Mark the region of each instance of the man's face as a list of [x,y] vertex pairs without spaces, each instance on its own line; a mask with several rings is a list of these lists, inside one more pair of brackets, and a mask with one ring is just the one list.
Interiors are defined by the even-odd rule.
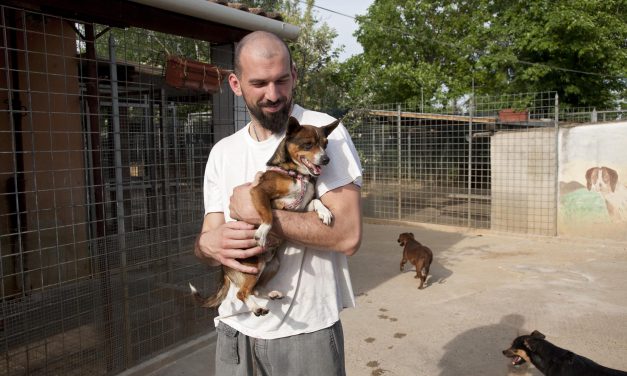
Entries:
[[243,52],[240,57],[240,65],[241,69],[240,78],[232,74],[228,79],[235,94],[243,97],[253,119],[263,127],[275,133],[281,132],[285,127],[291,111],[294,86],[296,78],[295,68],[290,68],[288,57],[282,53],[271,56],[256,54],[249,47],[248,51]]

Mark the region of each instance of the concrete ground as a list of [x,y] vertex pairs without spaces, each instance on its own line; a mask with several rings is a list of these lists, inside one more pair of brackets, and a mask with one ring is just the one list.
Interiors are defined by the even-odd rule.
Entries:
[[[606,366],[627,370],[627,245],[610,241],[516,236],[485,231],[405,224],[395,225],[365,224],[364,239],[360,252],[348,259],[358,306],[341,313],[344,329],[347,372],[349,376],[374,375],[435,375],[444,376],[541,375],[532,367],[513,368],[501,353],[518,334],[526,334],[537,328],[555,344],[590,358]],[[215,351],[214,336],[208,335],[178,353],[190,354],[175,361],[171,353],[140,373],[163,376],[212,375],[212,358]],[[396,242],[398,233],[412,231],[418,240],[433,249],[434,259],[426,288],[419,291],[414,269],[406,267],[404,274],[399,271],[401,249]],[[138,374],[137,369],[127,374]]]

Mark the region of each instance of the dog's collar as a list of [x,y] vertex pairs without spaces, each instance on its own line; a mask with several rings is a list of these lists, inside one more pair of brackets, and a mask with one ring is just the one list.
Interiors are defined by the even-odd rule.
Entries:
[[309,175],[305,175],[293,170],[289,170],[282,168],[278,166],[267,166],[267,170],[279,172],[290,176],[298,180],[306,182],[309,182],[310,178],[310,176]]
[[307,185],[310,181],[310,176],[302,174],[292,170],[287,170],[278,166],[267,166],[267,170],[274,171],[288,175],[296,179],[300,184],[300,188],[296,200],[290,204],[284,207],[285,210],[298,210],[304,199],[307,188]]

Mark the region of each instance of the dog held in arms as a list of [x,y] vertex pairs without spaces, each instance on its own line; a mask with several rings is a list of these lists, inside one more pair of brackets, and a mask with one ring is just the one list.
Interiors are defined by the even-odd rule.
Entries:
[[326,225],[330,225],[333,218],[332,214],[319,199],[315,199],[315,180],[321,173],[321,166],[327,165],[331,159],[326,155],[327,138],[341,121],[337,120],[328,125],[320,127],[299,124],[297,119],[290,117],[285,136],[268,162],[266,171],[261,174],[251,190],[252,202],[262,221],[255,233],[255,238],[259,245],[266,248],[264,253],[240,261],[243,265],[254,266],[259,270],[257,274],[242,273],[226,266],[222,266],[223,273],[222,284],[214,296],[204,299],[190,283],[190,287],[195,298],[203,307],[216,307],[224,300],[232,283],[238,288],[237,297],[257,316],[268,314],[268,309],[259,306],[250,295],[265,296],[271,299],[281,299],[284,295],[278,291],[263,292],[263,287],[279,270],[279,261],[276,252],[282,241],[271,234],[273,218],[272,209],[296,211],[315,211],[322,222]]
[[404,272],[404,266],[408,260],[416,269],[416,276],[413,278],[420,278],[420,282],[419,289],[423,289],[426,280],[428,276],[431,263],[432,263],[433,257],[432,251],[427,247],[415,240],[413,233],[401,233],[397,240],[400,246],[404,247],[402,258],[400,264],[400,271]]
[[548,376],[627,376],[627,372],[608,368],[598,364],[589,359],[562,348],[556,346],[545,339],[545,335],[536,330],[529,335],[523,335],[515,338],[510,348],[502,351],[503,355],[512,359],[512,365],[517,366],[529,362],[533,364],[539,371]]

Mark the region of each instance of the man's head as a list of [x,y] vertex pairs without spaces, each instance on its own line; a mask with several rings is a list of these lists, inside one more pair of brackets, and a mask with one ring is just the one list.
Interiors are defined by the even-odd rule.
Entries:
[[292,106],[293,92],[296,81],[296,72],[293,66],[289,50],[285,43],[278,36],[267,32],[260,31],[249,34],[240,41],[235,52],[235,72],[229,76],[229,84],[236,95],[243,96],[254,122],[275,133],[282,131],[287,123]]

